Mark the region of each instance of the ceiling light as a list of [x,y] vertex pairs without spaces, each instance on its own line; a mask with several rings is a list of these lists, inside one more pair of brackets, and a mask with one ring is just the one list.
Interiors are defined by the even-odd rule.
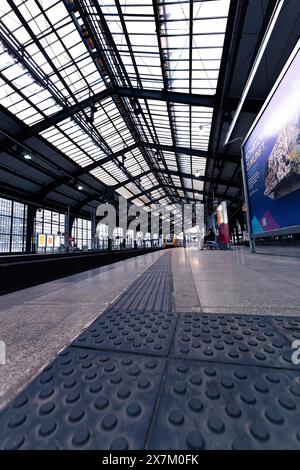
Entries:
[[79,185],[78,184],[77,188],[80,192],[81,191],[83,190],[83,186]]
[[31,158],[33,157],[29,154],[25,154],[24,157],[24,159],[29,160],[33,159]]
[[206,124],[204,125],[200,125],[199,128],[199,135],[203,136],[204,134],[205,136],[205,128],[210,128],[210,124]]

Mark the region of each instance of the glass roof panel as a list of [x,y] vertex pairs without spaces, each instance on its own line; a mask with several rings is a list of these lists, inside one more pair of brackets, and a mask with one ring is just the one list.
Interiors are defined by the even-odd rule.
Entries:
[[[48,126],[40,134],[67,156],[83,167],[103,160],[102,165],[90,172],[108,186],[125,183],[118,193],[134,195],[155,187],[151,195],[167,204],[173,199],[184,196],[182,182],[191,194],[203,187],[203,182],[194,179],[195,173],[205,176],[206,159],[192,154],[194,149],[208,151],[213,112],[210,108],[167,102],[161,97],[157,99],[138,99],[121,97],[114,93],[92,107],[81,107],[77,104],[112,85],[148,90],[214,95],[217,88],[227,22],[230,0],[192,1],[158,0],[157,5],[149,0],[81,0],[77,11],[68,11],[65,0],[2,0],[0,10],[0,103],[28,125],[32,125],[62,110],[68,111],[73,105],[77,106],[75,113],[64,114],[64,120]],[[135,144],[140,146],[123,156],[123,149]],[[148,193],[137,197],[139,202],[151,200]],[[173,174],[180,171],[186,175],[183,179]],[[138,181],[134,177],[149,172]],[[183,153],[178,146],[192,151]],[[143,148],[143,142],[151,144]]]
[[124,62],[128,76],[129,82],[132,86],[140,86],[146,88],[159,89],[163,88],[163,82],[162,73],[160,65],[160,58],[153,6],[152,3],[146,3],[126,1],[127,2],[100,0],[100,4],[103,8],[104,14],[116,45]]

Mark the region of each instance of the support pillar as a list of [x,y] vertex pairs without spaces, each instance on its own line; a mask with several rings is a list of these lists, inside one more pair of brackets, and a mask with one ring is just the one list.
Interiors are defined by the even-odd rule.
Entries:
[[36,247],[34,241],[34,223],[37,210],[37,208],[36,207],[31,205],[32,204],[28,204],[27,209],[27,213],[26,234],[26,253],[36,252]]
[[96,225],[97,227],[96,220],[96,211],[94,210],[91,215],[91,248],[92,250],[96,250],[97,245],[96,240]]
[[182,226],[183,242],[183,247],[186,248],[186,242],[185,225],[185,205],[183,201],[181,205],[182,213],[181,215],[182,219]]
[[64,239],[65,247],[66,251],[69,251],[70,247],[70,242],[69,238],[71,237],[72,232],[72,228],[75,218],[75,216],[70,213],[70,209],[69,205],[67,211],[65,214],[65,218]]

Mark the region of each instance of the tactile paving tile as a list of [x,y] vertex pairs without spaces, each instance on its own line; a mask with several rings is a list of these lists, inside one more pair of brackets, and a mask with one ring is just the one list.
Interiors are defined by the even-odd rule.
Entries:
[[70,348],[63,353],[0,414],[0,449],[108,449],[119,450],[144,448],[150,421],[165,365],[165,359],[109,353],[111,354]]
[[244,315],[222,315],[189,313],[179,315],[175,339],[171,353],[171,357],[217,362],[225,362],[284,368],[297,368],[291,361],[292,354],[291,343],[273,326],[268,318]]
[[299,422],[300,404],[300,382],[299,373],[288,370],[272,370],[267,368],[224,364],[215,365],[191,361],[179,361],[170,361],[164,388],[156,414],[149,445],[149,449],[162,450],[241,449],[300,449],[300,426]]
[[300,340],[300,318],[298,317],[282,316],[278,317],[273,316],[272,318],[271,316],[271,321],[272,325],[284,335],[291,343],[295,340]]
[[97,320],[72,343],[72,346],[96,349],[128,352],[161,356],[167,356],[169,352],[174,331],[177,317],[175,313],[165,312],[160,313],[156,312],[122,311],[110,310],[101,315]]
[[167,253],[160,258],[137,279],[133,282],[129,288],[114,302],[113,307],[120,310],[139,310],[159,312],[162,311],[172,311],[172,290],[173,286],[172,281],[172,274],[170,253]]

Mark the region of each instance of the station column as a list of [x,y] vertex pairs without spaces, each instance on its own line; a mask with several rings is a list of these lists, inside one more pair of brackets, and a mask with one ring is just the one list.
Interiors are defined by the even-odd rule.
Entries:
[[31,253],[33,250],[33,246],[34,226],[34,222],[37,210],[37,207],[34,206],[30,204],[28,204],[27,209],[27,213],[26,234],[26,253]]

